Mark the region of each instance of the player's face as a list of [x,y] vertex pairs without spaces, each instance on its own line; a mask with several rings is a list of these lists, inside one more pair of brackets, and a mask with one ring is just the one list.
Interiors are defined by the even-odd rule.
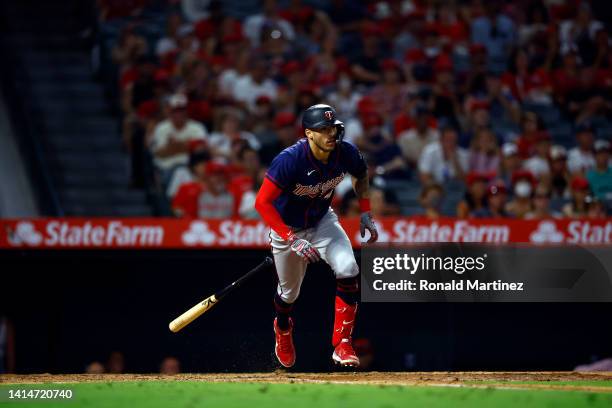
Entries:
[[333,151],[336,146],[337,127],[331,126],[317,129],[307,129],[306,132],[307,137],[314,142],[315,145],[320,149],[324,151],[329,152]]

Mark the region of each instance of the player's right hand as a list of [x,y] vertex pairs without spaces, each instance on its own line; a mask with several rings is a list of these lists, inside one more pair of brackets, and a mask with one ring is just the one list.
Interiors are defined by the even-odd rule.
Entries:
[[308,241],[293,235],[289,239],[291,249],[307,263],[313,263],[319,261],[321,257],[319,251]]

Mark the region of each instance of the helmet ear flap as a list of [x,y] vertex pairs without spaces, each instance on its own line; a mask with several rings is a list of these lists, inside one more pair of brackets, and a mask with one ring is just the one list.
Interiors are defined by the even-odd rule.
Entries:
[[336,143],[341,143],[344,136],[345,131],[345,127],[344,124],[340,124],[336,125],[337,130],[336,139]]

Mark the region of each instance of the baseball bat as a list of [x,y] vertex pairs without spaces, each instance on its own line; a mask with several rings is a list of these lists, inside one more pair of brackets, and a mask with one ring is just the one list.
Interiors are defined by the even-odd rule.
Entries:
[[169,325],[170,330],[176,333],[213,307],[224,297],[240,286],[251,277],[262,270],[272,265],[273,261],[270,257],[266,257],[263,262],[232,283],[195,305],[172,321]]

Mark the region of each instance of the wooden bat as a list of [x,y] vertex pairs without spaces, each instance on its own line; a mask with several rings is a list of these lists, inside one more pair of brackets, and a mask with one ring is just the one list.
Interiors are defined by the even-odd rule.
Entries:
[[216,305],[220,300],[242,284],[251,277],[262,270],[274,264],[273,261],[270,257],[266,257],[264,261],[241,277],[229,285],[200,302],[173,320],[169,325],[170,330],[176,333]]

